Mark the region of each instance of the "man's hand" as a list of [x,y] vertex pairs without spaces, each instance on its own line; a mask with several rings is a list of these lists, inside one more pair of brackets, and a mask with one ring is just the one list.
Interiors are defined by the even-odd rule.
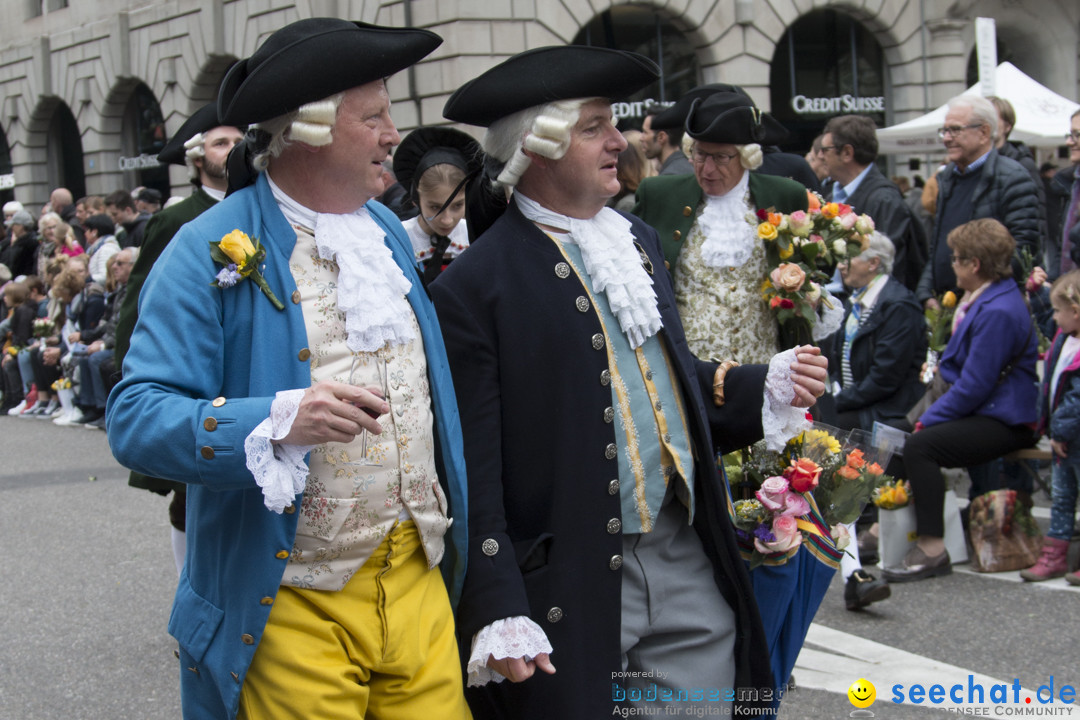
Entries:
[[59,347],[47,347],[42,352],[42,364],[51,366],[56,365],[60,358],[61,351]]
[[791,365],[791,379],[794,384],[795,396],[790,404],[795,407],[809,408],[815,404],[817,399],[825,393],[828,374],[828,362],[826,357],[822,356],[819,348],[810,345],[795,347],[796,362]]
[[277,442],[282,444],[305,445],[316,445],[328,442],[348,443],[365,430],[377,435],[383,431],[376,418],[389,412],[389,404],[382,398],[378,388],[364,388],[337,382],[323,381],[306,389],[295,419],[288,435]]
[[1068,448],[1066,443],[1051,439],[1050,444],[1054,453],[1059,457],[1063,459],[1067,458]]
[[81,338],[80,332],[76,331],[77,332],[70,333],[68,337],[68,343],[74,343],[79,342]]
[[547,653],[540,653],[532,660],[526,660],[522,658],[505,658],[497,660],[490,656],[487,662],[488,668],[502,675],[513,682],[521,682],[533,676],[537,668],[548,674],[554,674],[556,670],[552,664]]

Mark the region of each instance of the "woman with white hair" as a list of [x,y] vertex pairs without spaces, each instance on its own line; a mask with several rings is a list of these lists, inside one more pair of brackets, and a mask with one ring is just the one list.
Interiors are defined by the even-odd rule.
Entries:
[[693,354],[744,363],[764,363],[790,342],[781,342],[780,329],[759,287],[770,271],[764,243],[746,216],[763,207],[786,213],[809,208],[806,188],[793,180],[749,172],[763,163],[762,145],[776,144],[786,133],[776,120],[758,111],[749,98],[741,93],[720,91],[694,102],[687,117],[684,146],[694,166],[694,175],[660,176],[643,180],[637,191],[637,203],[632,212],[658,230],[664,248],[666,263],[674,278],[677,304]]

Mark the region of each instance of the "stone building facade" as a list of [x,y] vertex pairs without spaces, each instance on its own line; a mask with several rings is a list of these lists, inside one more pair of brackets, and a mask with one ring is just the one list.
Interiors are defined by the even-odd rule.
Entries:
[[0,34],[0,199],[16,198],[34,209],[46,200],[51,188],[64,184],[80,196],[145,184],[186,195],[184,171],[155,167],[155,151],[191,112],[210,100],[229,65],[252,52],[269,33],[292,21],[309,16],[335,16],[380,24],[425,26],[446,38],[442,46],[420,65],[389,80],[395,120],[401,129],[442,122],[441,107],[454,89],[505,57],[533,46],[573,43],[604,44],[642,52],[661,62],[666,79],[637,98],[622,98],[617,112],[634,125],[648,100],[669,101],[694,84],[723,81],[743,85],[763,109],[771,109],[794,130],[792,150],[800,150],[834,111],[856,106],[872,113],[883,126],[915,117],[968,87],[977,16],[996,18],[999,53],[1035,79],[1068,98],[1080,98],[1080,4],[1073,0],[666,0],[627,2],[619,0],[50,0],[5,0]]

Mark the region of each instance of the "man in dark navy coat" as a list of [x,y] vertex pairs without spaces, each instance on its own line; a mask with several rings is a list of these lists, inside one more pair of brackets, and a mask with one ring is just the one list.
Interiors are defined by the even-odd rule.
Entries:
[[484,148],[499,164],[498,185],[515,189],[508,210],[430,287],[447,346],[461,413],[469,486],[471,551],[458,616],[461,649],[467,658],[470,702],[475,718],[600,719],[631,704],[769,708],[775,699],[767,646],[747,572],[736,548],[726,484],[715,467],[713,447],[738,448],[762,437],[762,412],[798,417],[824,391],[825,361],[814,349],[798,348],[762,367],[700,362],[689,353],[656,232],[637,219],[604,207],[619,188],[615,161],[627,144],[613,125],[609,98],[629,95],[657,78],[658,67],[638,54],[593,47],[537,48],[513,57],[462,87],[448,102],[443,115],[458,122],[489,127]]

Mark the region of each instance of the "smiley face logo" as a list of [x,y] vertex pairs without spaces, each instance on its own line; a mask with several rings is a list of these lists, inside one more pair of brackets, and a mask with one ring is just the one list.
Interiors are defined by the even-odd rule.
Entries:
[[847,694],[852,705],[858,708],[867,708],[873,704],[876,698],[876,689],[874,685],[865,679],[860,678],[849,687]]

